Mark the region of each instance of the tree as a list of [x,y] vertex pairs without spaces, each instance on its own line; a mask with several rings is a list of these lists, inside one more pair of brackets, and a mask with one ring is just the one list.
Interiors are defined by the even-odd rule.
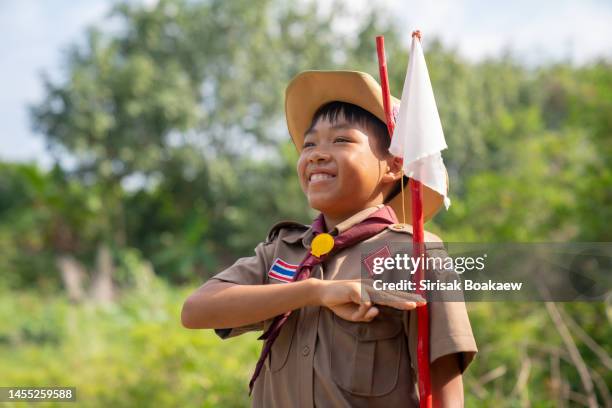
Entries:
[[[332,30],[339,7],[327,15],[320,14],[314,1],[291,7],[277,1],[261,1],[256,8],[249,2],[161,0],[152,8],[122,3],[114,8],[110,18],[121,29],[114,33],[95,28],[89,29],[84,46],[74,46],[66,61],[66,77],[58,82],[45,77],[46,94],[43,101],[31,109],[34,127],[44,135],[51,151],[58,157],[69,155],[77,165],[67,173],[84,185],[99,189],[102,204],[99,216],[107,222],[96,241],[112,243],[112,247],[133,246],[144,248],[147,256],[158,259],[156,266],[164,266],[168,274],[172,267],[182,270],[179,275],[185,276],[194,264],[205,264],[209,273],[224,254],[252,248],[253,241],[262,239],[270,220],[284,214],[308,222],[305,202],[294,195],[290,200],[302,204],[290,207],[278,201],[278,189],[272,187],[263,176],[273,173],[287,174],[288,180],[295,181],[291,164],[287,161],[287,137],[282,113],[284,89],[289,80],[304,68],[336,68],[344,60],[334,50],[344,48],[348,40]],[[147,218],[127,207],[139,204],[123,191],[128,185],[134,198],[150,197]],[[253,220],[264,220],[251,229],[244,227]]]

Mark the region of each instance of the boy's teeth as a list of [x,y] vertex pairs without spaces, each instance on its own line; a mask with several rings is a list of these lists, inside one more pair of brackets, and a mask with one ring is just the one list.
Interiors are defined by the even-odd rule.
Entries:
[[315,181],[333,178],[334,176],[324,173],[317,173],[312,175],[311,176],[310,181]]

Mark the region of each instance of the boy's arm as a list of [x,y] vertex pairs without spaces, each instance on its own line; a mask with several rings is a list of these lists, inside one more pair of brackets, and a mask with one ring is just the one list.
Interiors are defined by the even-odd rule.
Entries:
[[215,280],[207,282],[193,293],[184,303],[181,316],[183,326],[192,329],[238,327],[263,321],[290,310],[316,304],[316,279],[309,279],[291,284],[263,285],[242,285]]
[[222,329],[235,328],[231,332],[236,333],[241,332],[240,328],[251,326],[251,330],[265,320],[280,314],[312,303],[312,296],[316,294],[314,290],[306,290],[315,285],[311,282],[306,283],[300,282],[297,286],[282,284],[266,284],[267,280],[266,274],[269,270],[276,251],[278,240],[274,241],[269,235],[268,240],[257,245],[255,249],[255,256],[239,258],[234,264],[217,274],[188,297],[184,303],[181,318],[184,327],[193,329],[208,328]]
[[[192,329],[239,327],[267,320],[285,312],[312,305],[328,307],[336,314],[346,320],[361,322],[371,321],[379,313],[378,309],[362,291],[361,279],[326,281],[312,278],[288,284],[260,285],[243,285],[215,280],[207,282],[193,293],[184,303],[181,316],[183,326]],[[398,297],[391,296],[380,304],[387,305],[402,310],[413,310],[417,303]]]
[[450,354],[439,358],[431,364],[431,379],[433,399],[433,404],[435,408],[442,407],[446,408],[453,407],[464,407],[464,394],[461,370],[459,364],[459,356],[456,354]]

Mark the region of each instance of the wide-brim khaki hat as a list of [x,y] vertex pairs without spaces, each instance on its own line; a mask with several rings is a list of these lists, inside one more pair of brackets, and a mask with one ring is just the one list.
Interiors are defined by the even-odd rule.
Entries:
[[[305,133],[310,126],[315,112],[322,106],[333,101],[347,102],[359,106],[373,114],[384,123],[386,123],[381,87],[372,76],[366,73],[355,71],[304,71],[293,78],[287,87],[285,98],[285,110],[288,129],[296,148],[300,152],[302,148]],[[443,205],[443,196],[422,184],[423,210],[424,220],[431,219]],[[392,197],[386,204],[393,208],[399,220],[402,221],[402,196],[401,192]],[[404,201],[406,222],[411,224],[411,192],[408,184],[404,188]],[[400,101],[392,95],[392,104],[399,106]]]

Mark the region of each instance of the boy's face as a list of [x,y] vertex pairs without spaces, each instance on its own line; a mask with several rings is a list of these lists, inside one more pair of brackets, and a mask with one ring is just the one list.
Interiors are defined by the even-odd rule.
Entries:
[[297,169],[301,185],[311,207],[327,215],[340,217],[349,216],[367,207],[383,203],[383,196],[400,177],[401,162],[397,161],[388,153],[382,153],[375,136],[370,129],[356,123],[348,123],[343,116],[339,115],[336,122],[332,124],[328,118],[320,118],[305,136],[304,143],[297,165]]

